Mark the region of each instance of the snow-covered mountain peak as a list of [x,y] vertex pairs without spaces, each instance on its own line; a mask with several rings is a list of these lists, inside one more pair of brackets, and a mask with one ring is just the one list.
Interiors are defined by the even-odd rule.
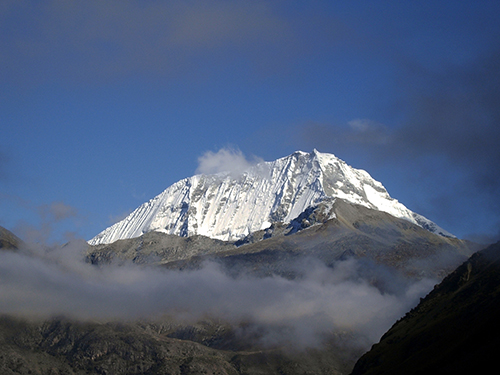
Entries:
[[265,229],[275,222],[289,223],[307,209],[315,206],[326,199],[338,198],[373,209],[386,212],[394,216],[408,220],[433,232],[447,236],[451,235],[427,219],[411,211],[389,195],[381,183],[373,179],[367,172],[351,167],[334,155],[314,150],[310,153],[299,151],[274,161],[260,163],[244,171],[237,177],[234,173],[200,174],[178,181],[161,193],[132,212],[128,217],[108,228],[88,242],[93,245],[113,242],[119,239],[136,237],[150,231],[158,231],[181,236],[189,236],[197,234],[219,239],[235,241],[255,231]]

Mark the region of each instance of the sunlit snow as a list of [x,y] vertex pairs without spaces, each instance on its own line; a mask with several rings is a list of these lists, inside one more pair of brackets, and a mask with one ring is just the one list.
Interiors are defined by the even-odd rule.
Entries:
[[298,151],[286,157],[270,162],[263,162],[251,167],[237,176],[233,173],[221,173],[214,175],[199,174],[182,180],[172,185],[159,195],[139,207],[123,220],[108,228],[89,241],[93,245],[113,242],[120,239],[137,237],[149,231],[156,231],[183,236],[202,235],[222,240],[235,241],[255,231],[266,229],[274,222],[289,223],[309,207],[317,205],[328,197],[339,198],[374,209],[382,211],[425,227],[438,234],[451,235],[430,221],[411,211],[395,199],[391,198],[381,183],[373,179],[366,171],[353,168],[333,155],[314,151],[310,153]]

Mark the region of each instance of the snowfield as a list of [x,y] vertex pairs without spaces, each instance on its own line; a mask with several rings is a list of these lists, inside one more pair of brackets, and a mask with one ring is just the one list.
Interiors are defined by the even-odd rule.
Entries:
[[196,234],[227,241],[236,241],[251,233],[268,227],[274,222],[289,223],[307,209],[317,205],[325,199],[338,198],[373,209],[386,212],[396,217],[405,219],[437,234],[452,237],[454,236],[424,217],[411,211],[395,199],[391,198],[381,183],[373,179],[366,171],[353,168],[332,154],[315,151],[309,153],[298,151],[286,157],[269,162],[263,162],[251,167],[237,176],[228,172],[211,175],[200,174],[182,180],[172,185],[160,194],[139,207],[123,220],[104,230],[88,242],[92,245],[111,243],[120,239],[137,237],[147,232],[156,231],[187,237]]

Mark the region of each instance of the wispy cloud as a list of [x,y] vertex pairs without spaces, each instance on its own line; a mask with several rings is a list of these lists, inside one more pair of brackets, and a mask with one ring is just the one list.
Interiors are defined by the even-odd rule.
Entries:
[[254,165],[264,160],[254,156],[251,160],[248,160],[240,150],[232,148],[223,148],[215,153],[211,151],[208,151],[198,158],[198,165],[196,173],[201,174],[215,174],[223,172],[227,172],[235,176],[239,175]]
[[73,207],[61,201],[53,202],[49,204],[45,204],[40,206],[38,210],[42,218],[46,220],[52,220],[58,222],[69,218],[76,217],[78,214],[77,210]]
[[30,221],[25,220],[21,220],[17,222],[12,230],[23,239],[26,243],[37,244],[44,246],[53,242],[65,242],[74,238],[74,233],[62,229],[67,222],[72,222],[74,229],[74,225],[78,226],[84,220],[80,212],[74,207],[66,203],[59,201],[38,205],[30,201],[17,196],[0,194],[0,198],[12,203],[18,210],[25,210],[32,215],[34,219]]

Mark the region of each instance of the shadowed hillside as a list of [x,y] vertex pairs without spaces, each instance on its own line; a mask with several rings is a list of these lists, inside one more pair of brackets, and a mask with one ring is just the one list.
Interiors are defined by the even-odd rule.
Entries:
[[464,374],[487,373],[496,368],[498,351],[500,344],[500,243],[497,243],[475,254],[447,277],[412,310],[392,327],[373,348],[360,359],[355,366],[352,375],[401,374]]

